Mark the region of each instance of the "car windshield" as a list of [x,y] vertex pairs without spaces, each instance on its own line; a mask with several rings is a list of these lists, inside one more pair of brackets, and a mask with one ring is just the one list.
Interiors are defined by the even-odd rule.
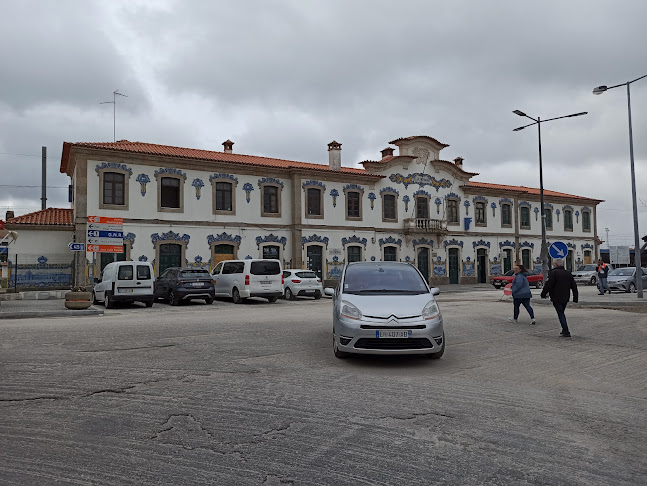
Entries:
[[207,270],[195,269],[196,270],[190,269],[192,270],[184,270],[180,272],[180,277],[183,278],[194,278],[201,277],[210,278],[210,276]]
[[412,294],[429,293],[424,280],[415,268],[408,264],[381,263],[351,265],[347,267],[344,278],[343,292],[352,294],[369,293]]
[[588,265],[580,265],[577,270],[578,271],[596,271],[596,265],[592,264]]
[[514,274],[514,270],[510,270],[506,272],[502,275],[505,276],[513,276]]
[[633,276],[636,269],[632,268],[617,268],[619,269],[612,270],[609,272],[609,276]]

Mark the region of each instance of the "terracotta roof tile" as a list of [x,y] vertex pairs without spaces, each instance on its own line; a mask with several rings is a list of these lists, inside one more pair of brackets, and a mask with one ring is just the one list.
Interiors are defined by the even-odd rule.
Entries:
[[439,142],[437,139],[424,135],[419,135],[421,136],[416,136],[402,137],[389,142],[391,144],[395,144],[396,146],[398,142],[403,141],[409,141],[418,138],[426,138],[431,140],[444,148],[449,146],[450,145]]
[[133,142],[125,141],[101,143],[73,143],[65,142],[61,163],[61,172],[66,172],[70,147],[83,147],[152,155],[158,155],[218,162],[237,163],[248,165],[281,168],[297,168],[327,172],[340,172],[344,174],[360,175],[377,178],[385,177],[367,173],[364,169],[343,167],[338,171],[334,171],[327,165],[248,155],[177,147],[139,142]]
[[[518,186],[498,184],[488,183],[483,182],[469,181],[467,186],[477,187],[489,189],[493,189],[526,193],[530,195],[540,195],[540,189],[523,186]],[[603,200],[580,196],[554,191],[544,189],[544,196],[563,197],[593,201],[603,202]]]
[[7,226],[16,224],[25,225],[73,225],[73,209],[51,208],[47,208],[47,209],[34,212],[12,218],[6,221]]

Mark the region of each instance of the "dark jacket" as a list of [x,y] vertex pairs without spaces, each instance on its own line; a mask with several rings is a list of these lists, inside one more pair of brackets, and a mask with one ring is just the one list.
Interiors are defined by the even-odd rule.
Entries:
[[541,297],[544,298],[548,295],[550,295],[551,301],[566,304],[570,299],[570,293],[573,292],[573,302],[578,303],[578,292],[577,285],[571,273],[562,266],[558,266],[549,271],[548,275],[548,279],[541,293]]
[[598,277],[601,278],[607,278],[609,271],[609,265],[603,263],[602,265],[598,265],[597,267]]
[[525,274],[523,273],[517,273],[512,282],[511,289],[511,293],[513,298],[531,298],[532,294],[530,290],[529,283]]

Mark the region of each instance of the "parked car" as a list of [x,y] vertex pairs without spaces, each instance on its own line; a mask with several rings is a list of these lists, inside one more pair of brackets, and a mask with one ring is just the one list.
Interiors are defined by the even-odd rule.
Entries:
[[349,353],[364,354],[422,354],[434,359],[440,358],[446,350],[442,315],[434,297],[440,293],[439,288],[430,288],[416,267],[407,263],[393,262],[356,262],[347,264],[342,273],[339,286],[335,289],[326,288],[324,293],[333,297],[333,352],[336,357],[344,359]]
[[275,302],[277,298],[283,295],[283,275],[280,261],[273,259],[248,259],[246,260],[230,260],[219,262],[211,273],[215,288],[215,295],[222,297],[231,297],[234,303],[242,303],[247,297],[264,297],[271,303]]
[[[492,285],[497,289],[505,286],[513,281],[514,277],[514,270],[509,270],[509,271],[500,276],[492,277],[491,280]],[[536,288],[542,288],[544,283],[544,279],[542,273],[535,270],[527,270],[526,275],[530,285]]]
[[[584,265],[580,265],[575,272],[571,273],[577,283],[586,283],[592,285],[597,285],[597,264],[586,264]],[[614,268],[609,264],[610,270]]]
[[[609,272],[607,279],[607,283],[611,291],[615,290],[627,292],[637,292],[635,273],[636,275],[636,271],[635,267],[627,267],[625,268],[617,268]],[[642,283],[643,289],[647,289],[647,269],[642,267]]]
[[321,298],[323,291],[322,281],[312,270],[305,270],[291,269],[283,271],[284,283],[284,297],[288,300],[295,300],[296,296],[310,296],[317,300]]
[[121,261],[109,263],[102,272],[100,278],[95,278],[95,285],[92,292],[93,304],[103,302],[106,308],[113,308],[116,302],[132,303],[137,301],[143,303],[148,307],[152,307],[154,300],[154,274],[152,264],[148,262]]
[[195,268],[183,267],[173,267],[165,270],[155,282],[155,298],[165,299],[173,306],[178,305],[181,301],[185,301],[195,299],[203,299],[209,305],[213,303],[215,295],[215,290],[213,281],[208,270]]

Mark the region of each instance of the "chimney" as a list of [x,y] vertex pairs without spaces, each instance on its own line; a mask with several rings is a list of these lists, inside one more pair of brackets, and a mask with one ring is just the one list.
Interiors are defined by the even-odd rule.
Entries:
[[387,147],[381,151],[382,156],[382,160],[388,157],[392,157],[394,152],[394,149],[390,147]]
[[463,165],[463,161],[464,159],[462,157],[458,157],[454,159],[454,161],[455,165],[462,169]]
[[329,166],[331,170],[337,171],[341,171],[341,145],[343,144],[337,142],[333,140],[332,142],[328,144],[329,158]]
[[228,139],[224,142],[222,144],[224,147],[224,152],[227,153],[232,153],[233,149],[233,144],[235,143]]
[[14,211],[10,210],[9,209],[6,213],[5,221],[9,221],[7,220],[12,219],[16,216],[13,215],[15,214]]

